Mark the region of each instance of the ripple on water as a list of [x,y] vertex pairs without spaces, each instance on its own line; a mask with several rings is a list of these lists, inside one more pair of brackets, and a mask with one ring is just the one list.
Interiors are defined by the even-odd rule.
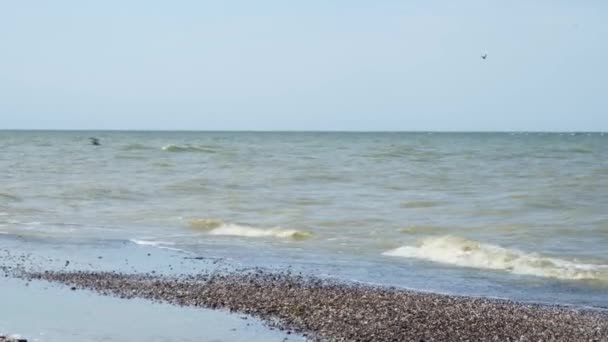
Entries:
[[427,208],[434,207],[440,205],[440,203],[435,201],[427,200],[411,200],[407,201],[403,201],[399,204],[400,208],[408,209],[419,208]]
[[222,151],[219,148],[215,146],[198,145],[182,144],[184,145],[170,144],[162,147],[162,150],[167,152],[182,153],[188,153],[186,152],[195,153],[217,153]]
[[4,192],[0,192],[0,202],[20,202],[22,199],[18,196],[10,193]]

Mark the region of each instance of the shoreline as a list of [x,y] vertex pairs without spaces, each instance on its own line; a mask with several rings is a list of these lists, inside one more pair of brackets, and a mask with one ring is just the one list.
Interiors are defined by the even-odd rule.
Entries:
[[[391,341],[496,340],[503,341],[608,341],[608,311],[601,307],[594,307],[446,293],[394,287],[389,284],[363,282],[337,277],[326,277],[304,270],[243,265],[231,260],[213,257],[192,257],[173,251],[124,244],[91,246],[83,254],[80,245],[63,245],[59,251],[38,243],[18,240],[12,246],[9,242],[0,252],[0,275],[13,286],[0,295],[16,306],[25,301],[49,308],[73,306],[61,315],[72,315],[72,320],[80,320],[82,301],[93,311],[113,316],[106,325],[111,326],[124,320],[115,314],[133,305],[130,316],[142,316],[142,328],[153,326],[149,336],[159,333],[176,341],[187,341],[213,330],[218,340],[262,341],[307,340],[354,341],[384,340]],[[20,317],[5,319],[3,332],[14,331],[29,337],[36,336],[42,329],[32,328],[32,319],[26,311]],[[182,339],[163,330],[168,316],[177,321],[188,320],[187,329],[174,330]],[[116,340],[132,340],[132,326],[123,326]],[[63,337],[75,332],[82,332],[83,328],[64,327]],[[162,305],[168,314],[153,315],[155,305]],[[42,316],[46,331],[52,331],[56,325]],[[84,329],[92,336],[100,333],[92,326]],[[226,322],[224,332],[218,329],[218,322]],[[38,299],[32,299],[33,289],[45,289],[34,293]],[[202,322],[209,327],[201,331],[199,327]],[[252,333],[257,334],[257,339],[252,340]]]
[[537,341],[608,341],[608,314],[598,310],[575,308],[557,305],[522,303],[507,300],[457,296],[322,279],[285,272],[276,273],[259,270],[249,271],[172,276],[146,273],[91,272],[83,271],[52,271],[13,273],[12,275],[29,281],[38,280],[67,285],[73,290],[88,289],[103,295],[127,299],[140,298],[181,306],[219,309],[260,318],[273,328],[280,328],[288,334],[296,333],[311,340],[350,341],[378,340],[387,341],[415,340],[422,341],[462,340]]

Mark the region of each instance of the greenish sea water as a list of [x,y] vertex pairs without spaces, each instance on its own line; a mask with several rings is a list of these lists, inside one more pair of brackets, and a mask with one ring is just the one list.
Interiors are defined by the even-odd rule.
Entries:
[[[608,308],[608,133],[360,133],[156,132],[0,131],[0,244],[15,247],[15,238],[38,242],[55,253],[67,250],[73,258],[75,245],[123,243],[134,248],[164,248],[198,255],[226,258],[242,265],[297,269],[319,275],[433,291],[601,307]],[[89,136],[100,138],[101,146],[90,145]]]

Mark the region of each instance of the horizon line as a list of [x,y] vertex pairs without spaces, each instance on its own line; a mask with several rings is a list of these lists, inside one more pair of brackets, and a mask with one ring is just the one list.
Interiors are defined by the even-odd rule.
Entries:
[[199,132],[222,133],[581,133],[585,134],[590,133],[608,133],[608,131],[598,130],[571,130],[567,131],[555,130],[463,130],[372,130],[282,130],[261,130],[249,129],[245,130],[213,129],[200,130],[192,129],[82,129],[78,128],[74,129],[57,129],[35,128],[0,128],[0,132],[15,131],[36,131],[59,132],[175,132],[194,133]]

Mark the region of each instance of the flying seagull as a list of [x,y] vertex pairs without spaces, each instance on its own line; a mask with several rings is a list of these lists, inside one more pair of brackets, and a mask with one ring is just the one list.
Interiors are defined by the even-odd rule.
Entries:
[[99,146],[100,144],[99,139],[94,137],[90,137],[89,139],[92,145],[94,145]]
[[483,53],[481,56],[481,58],[485,60],[487,57],[487,53]]

